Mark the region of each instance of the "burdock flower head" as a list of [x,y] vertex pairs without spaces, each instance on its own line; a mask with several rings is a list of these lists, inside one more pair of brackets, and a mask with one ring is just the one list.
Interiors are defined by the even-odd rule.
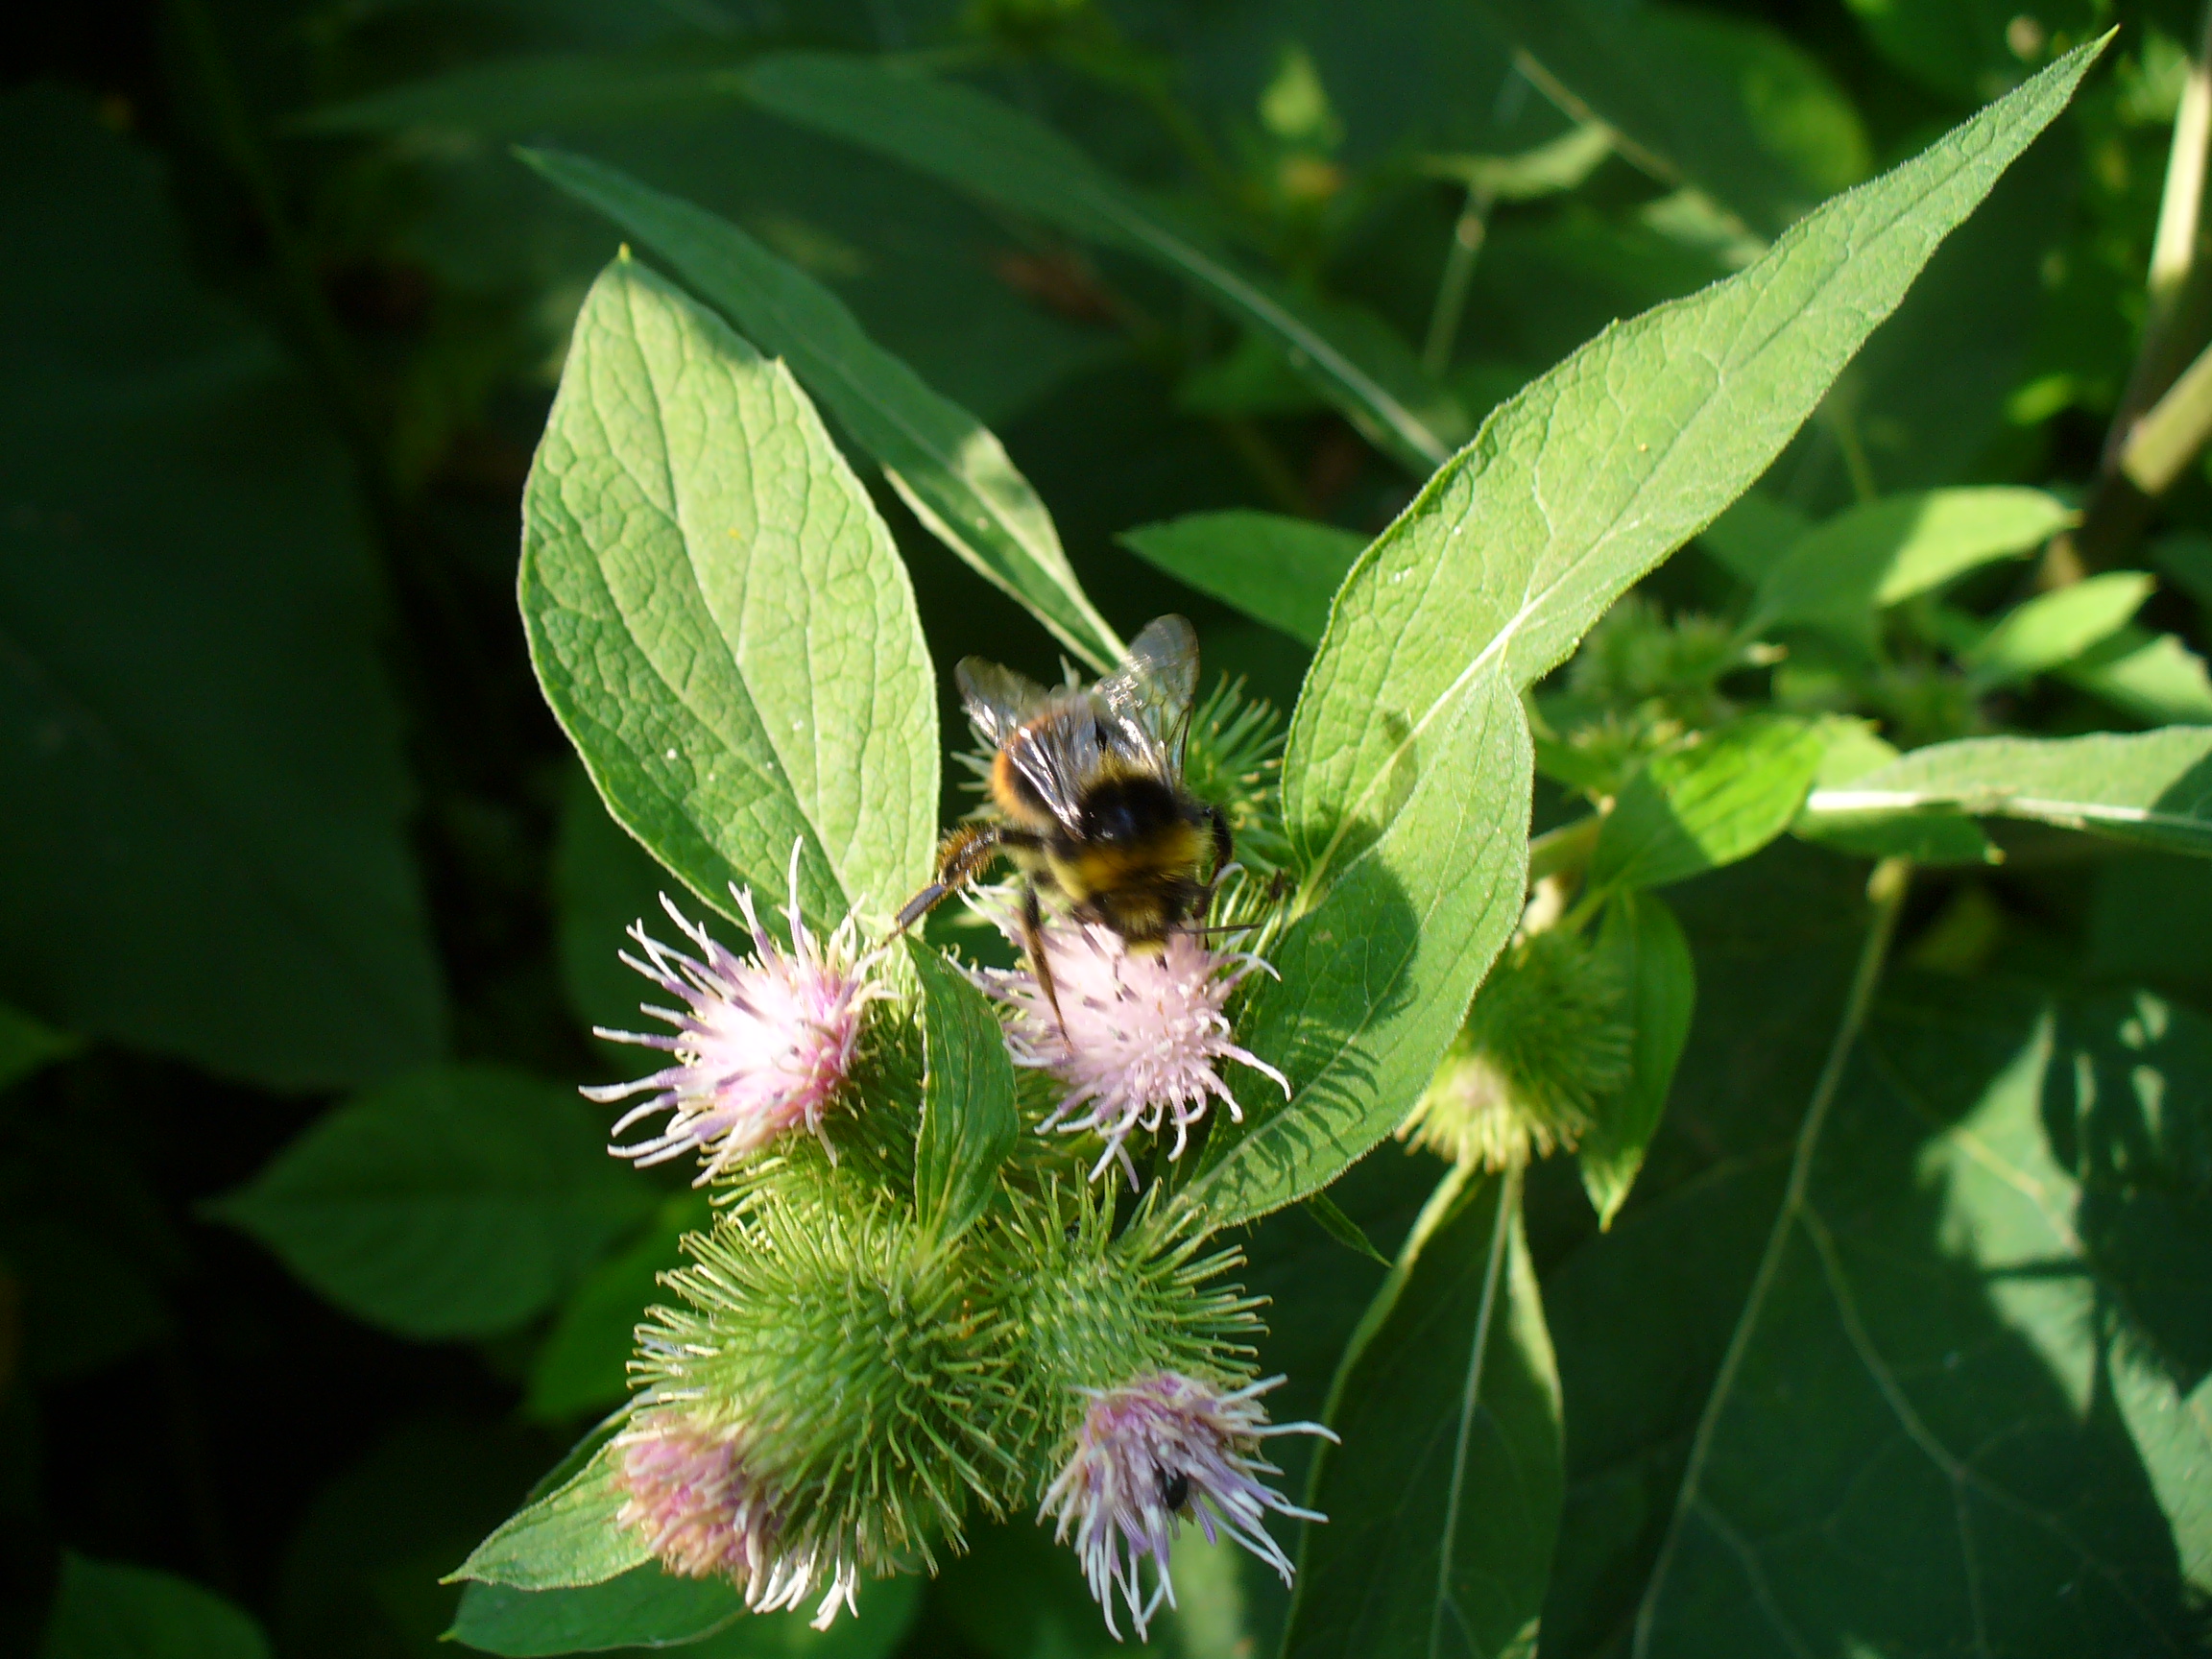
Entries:
[[788,918],[793,948],[785,951],[758,923],[750,890],[732,888],[752,934],[755,955],[745,959],[722,946],[662,897],[663,909],[698,953],[694,956],[657,942],[637,924],[629,930],[644,958],[622,954],[623,961],[685,1004],[683,1008],[643,1007],[674,1027],[672,1035],[597,1029],[598,1036],[663,1050],[674,1063],[633,1082],[582,1090],[594,1103],[612,1103],[651,1090],[650,1097],[629,1110],[613,1128],[615,1136],[661,1110],[672,1114],[660,1135],[610,1150],[644,1166],[666,1161],[696,1145],[706,1166],[696,1184],[709,1182],[736,1159],[798,1124],[812,1130],[835,1159],[822,1126],[824,1115],[852,1065],[865,1004],[889,993],[870,975],[874,958],[858,955],[855,921],[849,916],[826,940],[817,940],[802,920],[797,888],[801,845],[795,844],[790,864]]
[[707,1428],[663,1408],[646,1413],[638,1424],[617,1438],[616,1482],[628,1496],[617,1515],[618,1524],[636,1527],[665,1570],[686,1577],[721,1576],[741,1590],[748,1610],[762,1612],[799,1605],[824,1576],[829,1585],[813,1624],[826,1629],[840,1605],[853,1611],[857,1564],[850,1560],[826,1564],[815,1548],[787,1549],[780,1518],[770,1499],[744,1464],[743,1436],[733,1430]]
[[1031,971],[986,973],[982,982],[1013,1014],[1008,1046],[1018,1065],[1046,1070],[1067,1091],[1040,1129],[1097,1133],[1107,1145],[1090,1174],[1094,1180],[1118,1158],[1134,1188],[1136,1169],[1123,1142],[1134,1130],[1174,1129],[1170,1158],[1181,1155],[1190,1131],[1216,1098],[1239,1121],[1242,1110],[1217,1069],[1228,1059],[1264,1074],[1289,1094],[1288,1082],[1280,1072],[1236,1043],[1224,1007],[1238,982],[1267,966],[1255,955],[1214,951],[1191,932],[1173,932],[1160,948],[1133,950],[1107,927],[1059,921],[1043,929],[1043,947],[1057,997],[1058,1014]]
[[[1279,1377],[1228,1392],[1173,1372],[1157,1372],[1113,1389],[1084,1390],[1090,1399],[1068,1460],[1046,1492],[1041,1514],[1056,1517],[1055,1540],[1071,1541],[1111,1632],[1119,1639],[1113,1609],[1117,1591],[1126,1604],[1140,1641],[1162,1599],[1176,1604],[1167,1562],[1181,1518],[1194,1519],[1211,1544],[1223,1531],[1290,1582],[1292,1563],[1262,1525],[1266,1510],[1318,1523],[1326,1518],[1292,1504],[1261,1478],[1281,1472],[1259,1456],[1260,1442],[1272,1435],[1299,1432],[1336,1437],[1311,1422],[1271,1426],[1257,1397],[1285,1380]],[[1140,1583],[1140,1567],[1147,1557],[1154,1563],[1155,1582],[1147,1595]]]

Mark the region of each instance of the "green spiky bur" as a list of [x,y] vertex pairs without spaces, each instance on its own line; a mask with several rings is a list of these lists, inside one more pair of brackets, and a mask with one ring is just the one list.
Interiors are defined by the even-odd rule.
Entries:
[[1222,808],[1235,837],[1237,859],[1262,878],[1284,867],[1290,853],[1282,819],[1279,775],[1284,735],[1282,715],[1270,703],[1247,696],[1242,682],[1224,680],[1192,710],[1184,763],[1186,786],[1199,799]]
[[1583,937],[1560,927],[1525,934],[1510,947],[1479,992],[1465,1023],[1402,1133],[1456,1162],[1496,1168],[1574,1145],[1591,1125],[1598,1101],[1627,1084],[1634,1033],[1625,1021],[1626,987]]
[[1219,1280],[1239,1259],[1157,1219],[1148,1206],[1117,1237],[1111,1198],[1070,1179],[1064,1147],[1030,1137],[1037,1153],[1008,1160],[990,1213],[950,1246],[937,1246],[914,1221],[910,1196],[894,1201],[803,1142],[745,1166],[724,1188],[714,1227],[684,1240],[689,1264],[662,1278],[674,1303],[650,1310],[632,1370],[640,1407],[743,1435],[748,1469],[783,1518],[782,1541],[877,1575],[937,1568],[939,1548],[960,1551],[972,1507],[998,1517],[1034,1504],[1051,1481],[1087,1402],[1084,1393],[1166,1369],[1228,1386],[1250,1379],[1259,1302]]
[[1013,1289],[1005,1310],[1020,1349],[1018,1369],[1028,1407],[1026,1447],[1039,1493],[1051,1479],[1053,1455],[1071,1433],[1085,1405],[1082,1390],[1112,1387],[1151,1373],[1171,1371],[1228,1386],[1250,1380],[1260,1303],[1236,1286],[1214,1283],[1242,1262],[1235,1249],[1202,1253],[1203,1239],[1159,1220],[1148,1205],[1118,1239],[1112,1236],[1112,1209],[1084,1186],[1070,1191],[1056,1181],[1043,1193],[1013,1208],[988,1247]]
[[1631,592],[1598,621],[1565,670],[1566,690],[1539,697],[1537,725],[1548,775],[1595,798],[1615,795],[1648,756],[1680,740],[1688,733],[1722,724],[1737,711],[1718,686],[1728,674],[1772,661],[1767,648],[1743,642],[1723,621],[1693,613],[1669,618],[1655,603]]

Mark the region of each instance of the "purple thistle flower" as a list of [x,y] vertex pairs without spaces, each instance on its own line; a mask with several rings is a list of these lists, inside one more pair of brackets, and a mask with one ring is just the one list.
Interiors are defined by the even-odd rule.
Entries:
[[801,1123],[816,1134],[834,1162],[835,1153],[822,1128],[824,1114],[851,1068],[865,1004],[890,994],[869,978],[873,958],[856,955],[856,922],[851,917],[819,942],[803,923],[798,899],[799,844],[794,845],[789,876],[792,950],[785,951],[758,923],[750,890],[733,889],[752,935],[756,955],[742,959],[685,918],[664,895],[662,907],[699,954],[686,954],[648,937],[640,922],[629,929],[644,959],[623,952],[621,960],[685,1004],[682,1010],[644,1005],[642,1010],[675,1027],[673,1034],[648,1034],[595,1028],[597,1036],[663,1050],[675,1063],[634,1082],[583,1089],[585,1097],[603,1105],[653,1091],[614,1124],[614,1137],[657,1112],[672,1113],[661,1134],[610,1151],[649,1166],[698,1147],[706,1166],[694,1185],[708,1184],[736,1159]]
[[1093,925],[1053,923],[1045,928],[1042,943],[1057,994],[1060,1019],[1029,969],[983,974],[980,983],[1012,1013],[1008,1048],[1018,1065],[1048,1070],[1068,1090],[1039,1131],[1095,1132],[1107,1144],[1090,1175],[1094,1180],[1118,1158],[1134,1188],[1136,1169],[1123,1142],[1134,1130],[1174,1129],[1170,1157],[1177,1157],[1215,1098],[1240,1122],[1241,1109],[1216,1068],[1231,1059],[1272,1079],[1289,1096],[1284,1074],[1237,1044],[1224,1008],[1236,986],[1254,971],[1273,972],[1257,955],[1214,951],[1190,932],[1175,931],[1157,949],[1133,950],[1112,930]]
[[763,1612],[796,1606],[809,1595],[826,1565],[829,1588],[812,1623],[826,1629],[841,1605],[853,1611],[858,1571],[852,1559],[824,1564],[817,1548],[792,1549],[783,1545],[781,1518],[744,1465],[741,1435],[733,1430],[709,1430],[666,1413],[656,1413],[615,1440],[622,1455],[615,1481],[629,1495],[616,1516],[619,1525],[637,1527],[665,1570],[688,1577],[721,1576],[741,1590],[749,1611]]
[[[1055,1542],[1072,1541],[1111,1634],[1121,1639],[1114,1619],[1114,1592],[1126,1602],[1140,1641],[1162,1599],[1175,1606],[1168,1563],[1172,1542],[1184,1515],[1195,1520],[1210,1544],[1223,1531],[1291,1583],[1293,1564],[1262,1527],[1265,1510],[1320,1523],[1325,1517],[1293,1505],[1260,1478],[1281,1472],[1258,1455],[1261,1440],[1280,1433],[1312,1433],[1335,1442],[1334,1433],[1316,1423],[1270,1425],[1257,1397],[1286,1380],[1279,1376],[1228,1393],[1173,1372],[1160,1372],[1118,1388],[1084,1391],[1091,1400],[1068,1461],[1049,1487],[1039,1515],[1056,1517]],[[1157,1581],[1148,1598],[1139,1586],[1140,1563],[1153,1561]]]

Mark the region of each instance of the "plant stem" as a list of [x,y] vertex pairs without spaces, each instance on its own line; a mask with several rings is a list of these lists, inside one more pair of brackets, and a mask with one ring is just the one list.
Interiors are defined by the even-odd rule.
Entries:
[[[2168,403],[2203,363],[2189,364],[2212,331],[2212,263],[2202,258],[2202,205],[2212,141],[2212,0],[2207,0],[2176,120],[2147,281],[2149,305],[2141,346],[2105,435],[2096,481],[2080,525],[2052,539],[2038,565],[2035,584],[2046,590],[2067,586],[2114,562],[2149,525],[2153,502],[2204,440],[2202,420],[2186,453],[2176,454],[2191,420]],[[2165,425],[2150,436],[2150,450],[2130,457],[2146,429],[2160,421],[2165,411]],[[2164,477],[2154,487],[2143,479]]]
[[1440,378],[1450,367],[1474,269],[1486,236],[1487,219],[1494,204],[1494,193],[1486,186],[1470,183],[1447,251],[1422,356],[1423,369],[1432,378]]
[[1699,1487],[1720,1414],[1726,1406],[1791,1233],[1804,1211],[1811,1168],[1826,1120],[1885,969],[1911,872],[1911,860],[1895,856],[1877,863],[1866,886],[1873,909],[1842,1013],[1796,1138],[1785,1191],[1749,1291],[1698,1421],[1672,1514],[1635,1619],[1630,1659],[1642,1659],[1648,1650],[1657,1603],[1688,1516],[1699,1502]]

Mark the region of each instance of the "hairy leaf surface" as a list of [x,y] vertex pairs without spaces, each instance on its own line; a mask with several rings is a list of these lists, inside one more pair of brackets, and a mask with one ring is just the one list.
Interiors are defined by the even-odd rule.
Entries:
[[1612,328],[1503,406],[1357,564],[1336,600],[1291,724],[1284,774],[1285,808],[1310,906],[1272,950],[1284,977],[1258,990],[1248,1023],[1250,1046],[1291,1077],[1293,1099],[1258,1111],[1242,1136],[1217,1134],[1188,1194],[1222,1223],[1264,1213],[1325,1184],[1399,1122],[1419,1093],[1521,912],[1533,758],[1519,693],[1561,659],[1623,589],[1716,516],[1767,466],[1936,246],[2061,107],[2099,48],[2080,49],[1904,165],[1812,213],[1743,274]]
[[1124,646],[1083,592],[1044,505],[993,434],[967,411],[934,392],[905,363],[875,343],[837,296],[723,218],[652,188],[598,162],[555,152],[536,152],[525,158],[562,189],[596,208],[669,260],[682,276],[762,349],[784,360],[849,435],[875,458],[922,521],[968,564],[1027,608],[1063,644],[1102,672],[1119,662]]
[[766,915],[782,897],[795,844],[800,844],[801,907],[816,926],[833,926],[851,905],[881,918],[924,879],[933,845],[938,774],[934,685],[906,575],[886,529],[787,369],[759,355],[721,321],[634,262],[617,260],[588,297],[525,495],[521,602],[534,663],[546,695],[615,817],[709,903],[732,915],[731,883],[752,886]]

